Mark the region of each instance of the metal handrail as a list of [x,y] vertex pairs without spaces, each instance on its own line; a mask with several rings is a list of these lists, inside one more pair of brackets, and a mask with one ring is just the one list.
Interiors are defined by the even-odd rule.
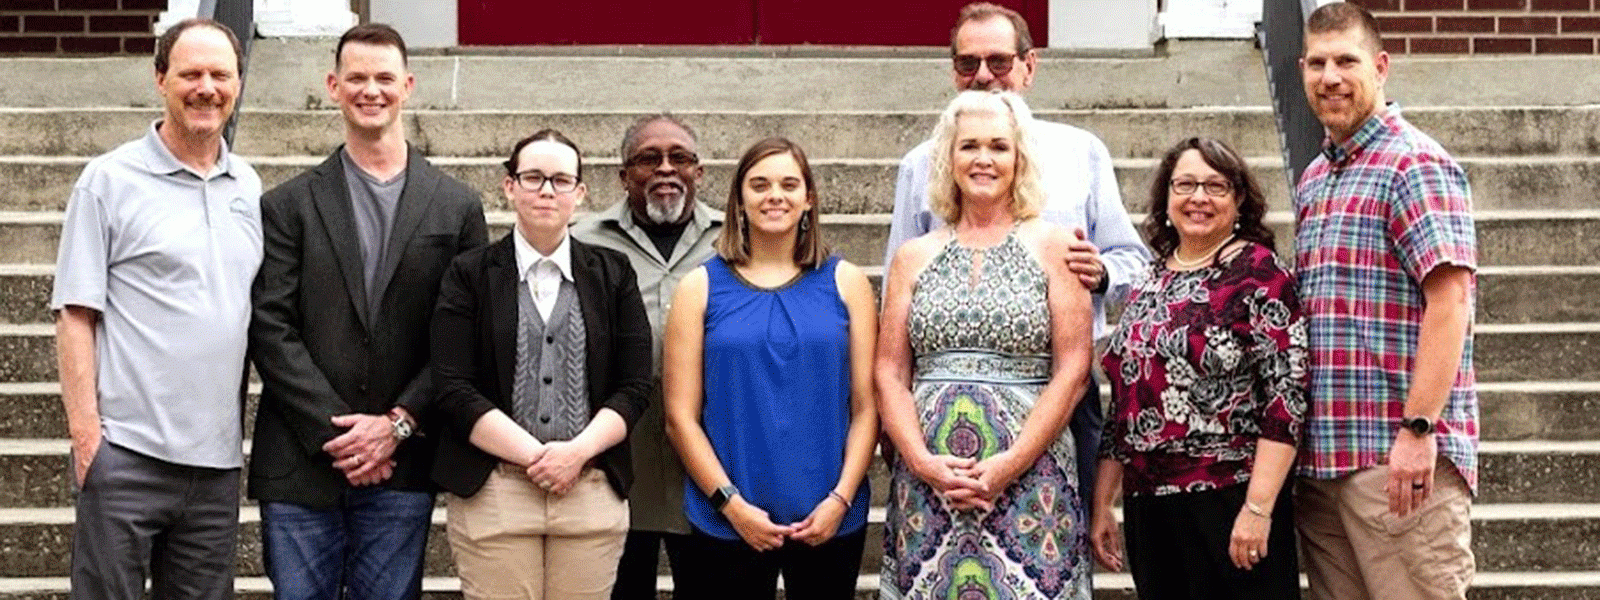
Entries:
[[213,19],[225,25],[234,32],[239,39],[241,47],[240,66],[240,87],[233,114],[224,130],[224,138],[232,148],[238,116],[242,109],[250,52],[255,33],[253,19],[254,0],[201,0],[195,17]]
[[1304,90],[1298,61],[1303,52],[1304,19],[1318,6],[1316,0],[1264,0],[1262,21],[1258,35],[1282,148],[1286,175],[1291,193],[1295,190],[1301,173],[1320,150],[1325,130],[1310,109]]

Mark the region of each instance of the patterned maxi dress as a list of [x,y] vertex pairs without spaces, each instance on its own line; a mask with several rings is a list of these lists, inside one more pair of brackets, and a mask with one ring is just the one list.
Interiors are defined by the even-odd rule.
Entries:
[[[1044,269],[1012,232],[1002,243],[987,249],[969,249],[951,240],[918,276],[913,288],[909,318],[909,338],[915,357],[914,401],[931,452],[983,459],[1011,446],[1050,375],[1050,317],[1046,301],[1047,280]],[[993,511],[953,511],[933,489],[898,462],[893,466],[887,510],[881,596],[886,599],[1088,599],[1090,565],[1071,434],[1067,429],[1031,467],[997,497]]]

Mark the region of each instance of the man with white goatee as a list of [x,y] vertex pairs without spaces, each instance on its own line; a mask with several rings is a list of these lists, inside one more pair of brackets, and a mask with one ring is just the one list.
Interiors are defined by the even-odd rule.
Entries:
[[[626,132],[621,143],[619,181],[626,200],[579,220],[570,229],[574,239],[623,252],[631,262],[652,328],[654,373],[659,384],[662,330],[670,302],[679,281],[711,257],[722,226],[723,213],[699,201],[695,195],[703,175],[694,130],[670,114],[652,114],[639,119]],[[666,545],[669,561],[676,564],[682,541],[690,531],[683,509],[683,469],[666,436],[659,385],[631,436],[635,480],[629,494],[631,525],[612,595],[613,600],[656,598],[657,561],[662,543]]]

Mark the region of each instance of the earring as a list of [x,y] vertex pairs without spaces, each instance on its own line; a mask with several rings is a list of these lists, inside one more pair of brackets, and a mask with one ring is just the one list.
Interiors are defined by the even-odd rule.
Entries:
[[811,211],[808,211],[803,214],[798,226],[799,231],[803,233],[809,229],[809,222],[812,215]]
[[1169,228],[1173,226],[1170,217],[1164,217],[1163,222],[1164,226],[1169,227]]
[[1240,227],[1240,225],[1239,221],[1235,220],[1232,228],[1234,232],[1235,232],[1239,231]]

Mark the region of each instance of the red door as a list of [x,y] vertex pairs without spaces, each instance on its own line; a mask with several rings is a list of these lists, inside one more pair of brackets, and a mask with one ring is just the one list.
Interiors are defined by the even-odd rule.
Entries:
[[[961,7],[972,0],[695,0],[676,4],[659,0],[598,0],[591,2],[530,2],[526,0],[458,0],[458,35],[463,45],[597,44],[694,45],[794,44],[940,46],[948,45],[950,28]],[[1019,10],[1029,22],[1036,47],[1047,44],[1047,0],[995,0],[999,4]]]
[[[950,30],[961,8],[972,0],[757,0],[758,43],[783,45],[804,44],[909,46],[947,46],[950,40]],[[1046,0],[993,0],[998,4],[1017,10],[1028,21],[1035,45],[1042,47],[1047,40]]]
[[458,0],[458,36],[462,45],[599,44],[748,44],[755,42],[753,0],[693,0],[676,2],[657,0],[532,1],[526,0]]

